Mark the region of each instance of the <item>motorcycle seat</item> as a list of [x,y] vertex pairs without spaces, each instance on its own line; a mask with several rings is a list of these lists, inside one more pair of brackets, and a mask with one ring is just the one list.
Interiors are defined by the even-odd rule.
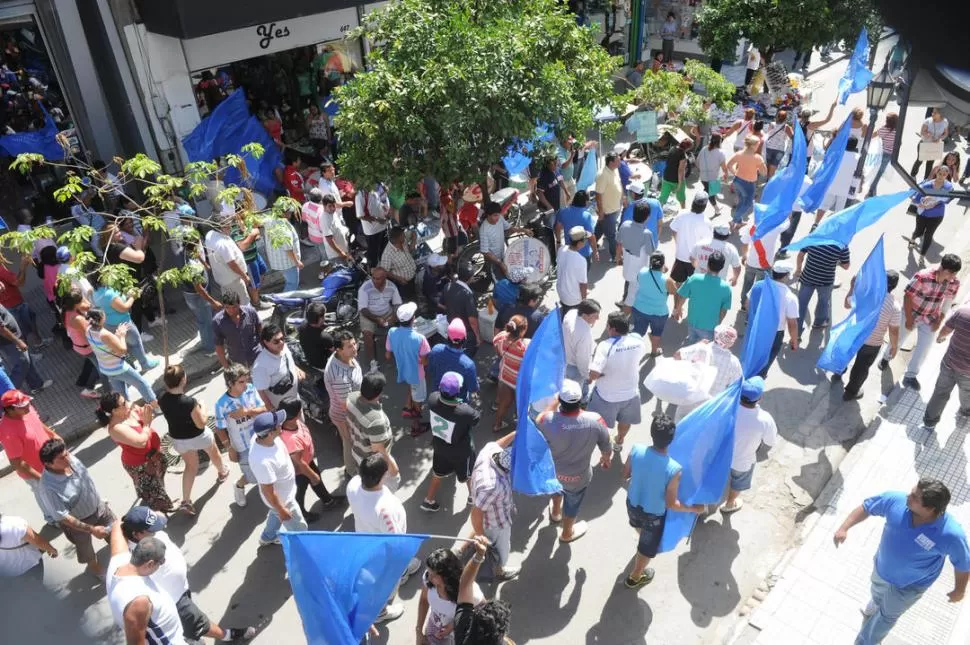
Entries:
[[294,299],[305,300],[309,300],[323,296],[324,292],[324,287],[316,287],[318,288],[296,290],[274,294],[271,295],[276,298],[289,300]]

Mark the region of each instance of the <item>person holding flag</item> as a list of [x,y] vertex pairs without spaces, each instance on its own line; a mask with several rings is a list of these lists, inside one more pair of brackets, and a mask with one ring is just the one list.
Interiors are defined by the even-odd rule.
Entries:
[[720,508],[721,513],[728,515],[740,510],[743,505],[743,500],[739,498],[740,493],[751,488],[753,474],[757,460],[757,451],[763,443],[768,448],[773,446],[777,438],[777,426],[771,415],[758,404],[763,397],[765,385],[763,378],[756,376],[743,381],[741,388],[740,405],[737,410],[734,434],[734,448],[730,472],[729,489],[725,503]]
[[[897,353],[899,346],[901,315],[901,310],[892,293],[899,283],[899,273],[894,270],[886,270],[887,291],[882,304],[876,326],[856,354],[849,378],[843,390],[843,401],[850,401],[862,398],[861,390],[868,376],[869,370],[880,353],[888,330],[889,344],[888,359],[892,359]],[[846,310],[851,308],[851,298],[854,293],[856,278],[853,278],[844,302]],[[841,380],[841,375],[834,375],[832,379]]]
[[495,569],[495,578],[500,581],[511,580],[519,575],[521,568],[517,566],[509,566],[508,561],[511,549],[511,529],[515,506],[512,491],[512,447],[517,433],[513,431],[493,442],[486,443],[477,456],[471,479],[473,502],[470,519],[473,536],[483,536],[495,551],[497,558]]
[[744,275],[740,297],[741,311],[748,311],[748,295],[756,281],[762,280],[770,269],[776,258],[781,259],[778,252],[780,236],[789,229],[789,221],[784,221],[759,239],[754,239],[756,224],[743,228],[740,234],[741,250],[740,254],[744,259]]
[[782,304],[779,308],[779,320],[776,335],[772,345],[767,363],[758,375],[765,379],[768,371],[780,352],[784,338],[784,333],[787,326],[790,338],[790,349],[795,352],[799,346],[799,339],[797,327],[799,312],[797,298],[784,283],[794,269],[789,261],[779,260],[772,266],[771,275],[772,280],[763,280],[753,287],[751,294],[751,317],[754,318],[756,310],[764,289],[774,289],[777,300]]

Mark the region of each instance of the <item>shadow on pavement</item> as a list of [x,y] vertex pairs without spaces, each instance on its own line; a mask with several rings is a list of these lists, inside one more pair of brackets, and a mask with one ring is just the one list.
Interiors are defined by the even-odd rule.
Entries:
[[[72,449],[71,453],[89,469],[116,450],[116,444],[106,433],[100,439],[81,448]],[[114,458],[120,459],[120,456]]]
[[232,595],[222,616],[217,622],[221,625],[265,624],[272,620],[273,616],[293,595],[287,576],[282,548],[278,546],[267,546],[258,548],[256,556],[247,569],[243,582]]
[[705,627],[711,624],[713,618],[727,616],[736,608],[741,598],[737,583],[731,570],[732,564],[740,553],[739,534],[731,525],[731,518],[722,514],[722,522],[717,522],[713,517],[699,518],[690,540],[690,550],[678,557],[678,585],[683,596],[691,605],[691,619],[695,625]]
[[[245,539],[250,538],[254,527],[265,521],[266,509],[259,496],[258,491],[251,487],[248,491],[246,508],[240,508],[234,505],[230,506],[230,518],[199,559],[188,570],[188,580],[190,589],[197,592],[206,588],[213,578],[232,558]],[[176,520],[168,525],[167,531],[175,543],[180,545],[184,542],[186,534],[195,522]],[[285,571],[281,561],[280,566]]]
[[622,585],[632,562],[632,557],[616,579],[609,596],[605,601],[599,620],[586,632],[586,645],[643,645],[647,643],[646,635],[653,621],[653,614],[650,605],[640,596],[638,591],[630,590]]

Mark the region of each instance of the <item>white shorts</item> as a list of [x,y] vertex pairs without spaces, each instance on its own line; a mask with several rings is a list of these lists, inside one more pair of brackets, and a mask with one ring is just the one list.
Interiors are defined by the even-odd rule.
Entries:
[[838,195],[831,193],[829,193],[824,197],[819,209],[836,212],[844,209],[848,197],[844,195]]
[[427,399],[427,393],[426,378],[425,376],[421,376],[417,385],[409,385],[412,401],[416,403],[424,403]]
[[182,454],[193,451],[205,450],[214,444],[214,437],[212,431],[207,428],[199,436],[189,439],[172,439],[174,449],[180,454]]

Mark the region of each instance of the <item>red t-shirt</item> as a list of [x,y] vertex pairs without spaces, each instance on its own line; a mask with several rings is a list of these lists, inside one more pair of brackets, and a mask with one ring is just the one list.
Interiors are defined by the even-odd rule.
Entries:
[[465,203],[459,210],[457,216],[460,224],[466,231],[478,226],[479,207],[477,203]]
[[312,437],[308,428],[304,422],[297,420],[297,428],[294,430],[283,428],[280,437],[287,450],[287,452],[291,454],[298,451],[302,451],[301,460],[308,465],[313,459],[314,455],[314,446]]
[[23,296],[17,283],[17,275],[5,267],[0,266],[0,282],[5,287],[0,293],[0,304],[7,309],[18,306],[24,302]]
[[[21,419],[13,419],[8,416],[0,417],[0,441],[8,457],[12,459],[17,458],[21,459],[39,472],[43,472],[44,468],[39,455],[40,449],[46,441],[52,438],[48,433],[35,409],[32,405],[28,414]],[[19,469],[18,473],[23,479],[27,479]]]
[[304,182],[302,175],[293,165],[288,165],[284,171],[284,182],[290,197],[296,200],[302,204],[305,200],[304,192],[303,188]]

